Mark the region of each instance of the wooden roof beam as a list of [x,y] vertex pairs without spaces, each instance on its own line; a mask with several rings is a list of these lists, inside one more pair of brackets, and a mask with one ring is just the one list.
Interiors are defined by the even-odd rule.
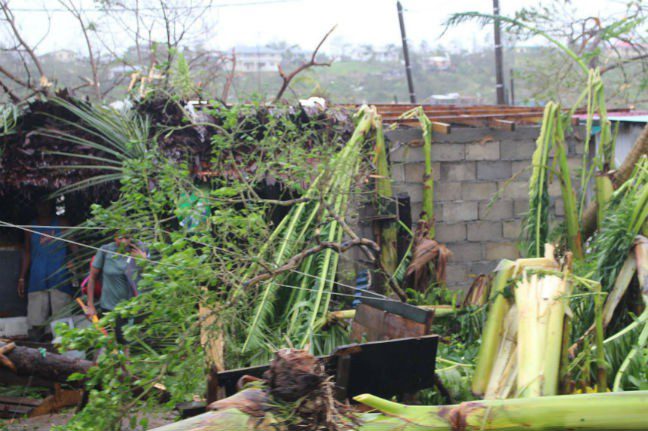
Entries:
[[443,134],[450,134],[452,129],[451,124],[440,122],[432,121],[432,128],[433,132]]
[[490,128],[505,130],[509,131],[513,131],[516,129],[516,125],[515,121],[506,120],[498,119],[491,119],[493,120],[488,120],[488,124]]

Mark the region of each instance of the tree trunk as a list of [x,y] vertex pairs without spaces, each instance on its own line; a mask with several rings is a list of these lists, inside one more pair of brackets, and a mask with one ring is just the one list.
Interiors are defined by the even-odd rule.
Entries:
[[[520,399],[475,401],[445,406],[407,406],[368,395],[359,395],[356,400],[377,410],[381,414],[359,415],[361,425],[355,428],[361,431],[457,431],[500,430],[515,431],[571,429],[575,430],[607,430],[612,429],[645,430],[645,411],[648,401],[648,391],[629,392],[554,396]],[[223,401],[223,409],[209,412],[195,417],[158,428],[153,431],[170,431],[281,430],[290,429],[289,425],[279,424],[277,416],[265,417],[256,404],[263,401],[250,396],[243,397],[243,392]]]
[[[27,347],[17,346],[12,350],[4,355],[10,360],[16,368],[18,375],[27,376],[35,376],[47,380],[57,382],[67,382],[68,377],[74,373],[79,373],[84,374],[94,365],[91,361],[70,358],[62,355],[54,354],[37,349]],[[0,347],[4,347],[6,343],[0,341]]]
[[[629,153],[620,167],[615,172],[613,178],[613,184],[615,189],[625,183],[631,175],[638,160],[643,156],[648,154],[648,125],[646,125]],[[596,202],[592,201],[583,213],[581,224],[582,228],[582,238],[584,240],[590,237],[596,229],[597,223],[597,218],[598,206]]]

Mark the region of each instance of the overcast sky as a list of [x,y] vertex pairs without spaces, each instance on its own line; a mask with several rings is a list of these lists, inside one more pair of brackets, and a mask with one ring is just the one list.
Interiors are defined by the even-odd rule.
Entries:
[[[338,25],[324,50],[331,52],[344,43],[357,45],[368,44],[381,46],[392,43],[400,45],[400,39],[395,0],[212,0],[213,6],[202,19],[210,28],[208,32],[202,33],[196,37],[205,47],[219,49],[242,45],[262,46],[271,42],[285,41],[291,44],[297,44],[310,51],[333,25]],[[474,10],[488,13],[492,13],[492,0],[402,0],[408,37],[415,46],[424,41],[432,47],[442,45],[447,48],[471,49],[475,46],[490,46],[492,42],[491,28],[482,29],[475,24],[465,24],[450,31],[440,38],[444,21],[451,13]],[[48,26],[48,14],[51,18],[48,35],[39,46],[39,54],[65,48],[81,52],[85,49],[80,31],[71,17],[63,11],[56,0],[11,0],[10,4],[16,11],[17,18],[27,38],[33,42],[42,39]],[[625,2],[618,0],[571,0],[572,4],[589,16],[603,16],[624,11]],[[500,0],[502,13],[510,16],[520,7],[538,4],[538,0]],[[124,48],[119,31],[105,23],[97,21],[98,28],[105,34],[111,34],[114,46]],[[92,11],[96,6],[92,0],[76,0],[86,11],[86,15],[92,20],[98,20],[98,14]],[[177,6],[183,3],[176,0],[172,4]],[[194,4],[203,0],[193,0]],[[40,9],[50,9],[48,13]]]

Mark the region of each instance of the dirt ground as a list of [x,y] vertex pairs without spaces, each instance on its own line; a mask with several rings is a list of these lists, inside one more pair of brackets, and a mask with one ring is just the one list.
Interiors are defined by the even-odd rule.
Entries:
[[[14,420],[0,420],[0,431],[47,431],[56,425],[64,425],[73,417],[73,412],[67,412],[50,415],[46,415],[38,417]],[[149,414],[149,429],[156,428],[174,421],[174,413],[164,412]],[[132,429],[126,425],[121,429],[124,431],[141,431],[141,429]]]

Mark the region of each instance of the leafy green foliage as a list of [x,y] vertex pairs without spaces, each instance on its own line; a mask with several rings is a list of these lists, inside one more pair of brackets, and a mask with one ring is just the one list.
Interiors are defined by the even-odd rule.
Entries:
[[195,86],[192,80],[189,65],[185,57],[182,53],[178,53],[175,59],[175,66],[172,71],[172,86],[176,95],[182,100],[187,100],[195,95]]
[[[73,126],[97,138],[94,142],[69,133],[43,132],[79,145],[88,145],[107,154],[100,167],[114,167],[121,185],[119,198],[106,207],[94,205],[91,217],[82,226],[103,229],[103,242],[110,241],[112,232],[126,233],[148,246],[151,258],[138,261],[140,269],[139,295],[103,316],[99,325],[108,329],[111,335],[105,336],[96,328],[66,330],[62,337],[65,348],[82,350],[97,358],[97,364],[84,379],[90,394],[89,403],[64,429],[69,430],[114,430],[135,411],[151,409],[161,402],[169,407],[204,393],[208,362],[200,339],[203,333],[222,335],[225,346],[225,363],[230,368],[249,365],[252,358],[261,356],[271,349],[287,345],[283,335],[274,333],[251,351],[243,352],[242,348],[259,291],[245,288],[244,281],[251,275],[275,264],[266,261],[272,254],[273,219],[282,226],[281,207],[259,195],[260,186],[271,175],[282,180],[285,196],[299,195],[313,176],[313,167],[303,160],[315,161],[338,150],[339,135],[335,133],[318,133],[319,122],[297,126],[286,111],[260,118],[252,111],[219,107],[212,113],[219,121],[207,126],[213,128],[211,170],[222,174],[210,178],[207,184],[194,182],[187,162],[182,157],[166,155],[159,147],[159,137],[173,135],[172,128],[152,134],[150,121],[144,116],[60,103],[84,120]],[[307,295],[291,305],[309,313],[299,314],[292,338],[318,345],[318,351],[329,350],[347,339],[339,325],[320,331],[324,324],[320,320],[331,299],[334,265],[329,264],[323,272],[319,304]],[[127,346],[117,344],[111,332],[118,318],[131,322],[124,329]],[[331,237],[326,227],[327,219],[317,212],[321,239],[339,240],[339,227]],[[213,326],[206,328],[199,310],[203,306],[214,319]],[[330,169],[348,169],[349,164],[323,166],[320,176],[331,177]],[[104,179],[98,176],[76,186],[81,189]],[[324,268],[322,256],[312,256],[313,267]],[[348,197],[340,184],[333,195]],[[297,247],[290,247],[284,257],[301,250]],[[303,245],[314,239],[309,236],[297,243]],[[191,217],[195,219],[191,226],[183,222]],[[342,211],[347,207],[337,205],[335,210]],[[308,289],[315,284],[308,278]],[[343,179],[350,185],[351,175]],[[198,204],[210,210],[201,211]]]

